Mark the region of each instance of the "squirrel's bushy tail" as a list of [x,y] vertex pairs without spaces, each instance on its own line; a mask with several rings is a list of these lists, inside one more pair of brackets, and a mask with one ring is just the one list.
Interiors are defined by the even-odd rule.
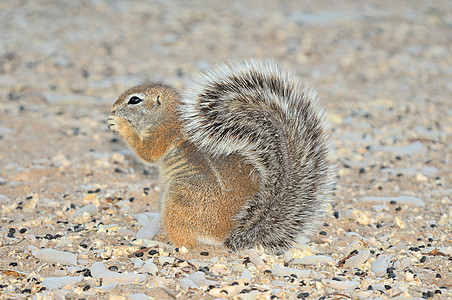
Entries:
[[233,249],[247,248],[261,245],[268,251],[279,253],[289,248],[294,243],[308,236],[312,231],[333,184],[333,166],[331,154],[332,150],[329,131],[323,115],[323,110],[317,102],[316,94],[297,82],[293,74],[283,72],[273,61],[246,60],[238,62],[231,62],[206,73],[184,97],[180,113],[184,121],[184,127],[190,140],[205,150],[218,155],[240,154],[259,172],[260,184],[260,191],[255,198],[249,200],[236,217],[236,226],[225,242],[227,246]]

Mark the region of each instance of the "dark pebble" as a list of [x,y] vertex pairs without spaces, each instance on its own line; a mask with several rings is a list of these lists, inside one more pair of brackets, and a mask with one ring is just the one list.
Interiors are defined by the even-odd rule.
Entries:
[[359,170],[359,174],[365,174],[366,170],[365,172],[365,168],[360,168]]
[[204,256],[209,256],[209,252],[204,251],[199,253],[201,254],[199,255]]
[[337,220],[339,217],[339,211],[338,213],[337,211],[333,213],[333,215]]
[[433,242],[434,241],[433,238],[428,238],[429,243],[430,242]]
[[85,272],[84,270],[83,276],[86,277],[92,277],[92,275],[90,271],[91,270],[86,270]]
[[437,294],[442,294],[442,292],[441,291],[437,289],[437,291],[436,289],[434,293]]
[[367,288],[367,290],[373,290],[373,288],[370,284]]
[[380,228],[384,226],[380,223],[377,223],[376,226],[378,228]]
[[420,248],[416,247],[410,247],[409,250],[412,251],[416,252],[420,252]]
[[54,236],[50,234],[46,234],[44,238],[50,240],[54,239],[55,237]]
[[24,289],[22,292],[22,293],[26,294],[24,293],[30,294],[31,293],[31,289]]
[[115,168],[114,171],[117,173],[127,173],[125,171],[119,168]]
[[328,234],[324,231],[320,231],[319,234],[320,235],[326,235]]
[[264,274],[272,274],[271,270],[266,270],[265,269]]
[[426,260],[427,259],[426,256],[422,256],[420,260],[421,263],[424,263]]
[[240,294],[244,293],[248,293],[251,291],[248,289],[243,289],[240,293]]
[[297,295],[297,299],[303,299],[309,297],[309,293],[307,292],[303,292],[305,293],[301,293]]
[[384,285],[384,286],[386,290],[390,290],[392,287],[389,285]]
[[298,278],[296,274],[291,274],[290,276],[294,278]]
[[439,273],[437,273],[436,276],[436,278],[442,278],[441,274]]
[[339,281],[343,281],[341,279],[337,277],[333,277],[332,280]]
[[26,228],[22,228],[18,231],[22,234],[24,233],[28,230]]
[[157,250],[153,249],[152,249],[147,253],[152,256],[157,254],[159,252]]
[[109,270],[115,272],[119,271],[118,270],[118,267],[116,266],[112,266],[108,267]]
[[438,226],[435,224],[431,224],[430,227],[432,228],[436,228]]
[[85,248],[89,247],[88,246],[87,244],[80,244],[80,247]]
[[428,299],[426,298],[431,298],[435,295],[434,294],[432,291],[428,291],[426,292],[422,292],[422,298]]
[[83,287],[83,291],[87,291],[91,288],[90,285],[86,285]]
[[392,201],[391,199],[390,204],[393,205],[397,204],[397,201],[393,200]]
[[8,235],[8,237],[13,237],[16,231],[16,229],[14,228],[9,228]]
[[402,209],[400,206],[396,208],[395,211],[401,211]]
[[14,267],[18,265],[18,263],[16,262],[11,262],[9,265],[9,266],[13,266]]
[[143,257],[144,255],[144,253],[143,252],[139,252],[134,255],[137,257]]
[[239,284],[239,283],[235,281],[231,283],[231,286],[235,286]]

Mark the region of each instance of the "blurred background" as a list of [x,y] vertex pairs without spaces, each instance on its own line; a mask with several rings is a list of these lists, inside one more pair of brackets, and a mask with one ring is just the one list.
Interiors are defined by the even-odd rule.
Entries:
[[392,98],[424,101],[452,91],[451,51],[452,37],[452,3],[448,1],[332,1],[117,1],[85,0],[81,1],[1,1],[0,6],[0,82],[2,99],[18,97],[25,91],[34,91],[50,102],[75,102],[78,94],[81,101],[90,102],[90,96],[99,100],[112,101],[126,86],[149,79],[164,79],[182,88],[196,73],[224,60],[245,57],[274,58],[286,67],[295,69],[301,78],[318,88],[327,105],[331,102],[368,102],[378,98]]

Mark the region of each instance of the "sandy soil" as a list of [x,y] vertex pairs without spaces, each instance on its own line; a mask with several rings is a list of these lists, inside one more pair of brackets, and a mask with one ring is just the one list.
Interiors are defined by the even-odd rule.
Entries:
[[[451,298],[452,212],[451,205],[452,91],[452,1],[283,1],[264,4],[258,1],[91,1],[1,1],[0,6],[0,294],[3,298],[102,298],[163,299],[176,298],[293,299],[297,298],[329,299],[352,298]],[[338,151],[338,179],[332,202],[309,246],[293,249],[280,257],[265,255],[259,251],[232,253],[224,248],[175,249],[166,243],[163,233],[157,238],[162,242],[158,247],[134,238],[140,227],[135,214],[158,211],[158,173],[136,162],[129,150],[106,129],[106,121],[111,105],[125,88],[147,80],[164,79],[182,90],[197,73],[223,60],[242,57],[270,57],[295,70],[300,79],[314,86],[327,109]],[[95,275],[95,263],[101,263],[117,274],[144,274],[128,283],[106,282],[107,276]],[[83,277],[75,283],[52,286],[48,277]],[[37,249],[61,250],[54,257],[40,258]],[[74,262],[57,262],[68,253],[76,255]],[[141,264],[151,261],[157,269],[153,271],[141,269]],[[297,263],[296,259],[313,255],[312,262]],[[78,212],[87,205],[91,210],[83,214]]]

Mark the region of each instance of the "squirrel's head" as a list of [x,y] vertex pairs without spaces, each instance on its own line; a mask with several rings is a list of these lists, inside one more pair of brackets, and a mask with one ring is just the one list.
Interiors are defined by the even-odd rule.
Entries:
[[174,88],[168,85],[161,83],[149,83],[136,86],[129,89],[122,93],[112,107],[112,115],[125,118],[136,130],[140,131],[152,125],[162,125],[169,116],[174,116],[180,96]]

